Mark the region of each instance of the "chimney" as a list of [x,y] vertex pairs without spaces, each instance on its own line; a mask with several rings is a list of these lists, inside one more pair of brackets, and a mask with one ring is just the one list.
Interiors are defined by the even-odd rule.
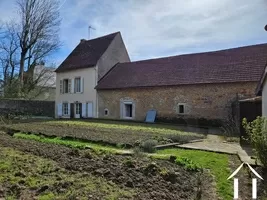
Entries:
[[85,42],[87,40],[85,39],[80,39],[80,43]]

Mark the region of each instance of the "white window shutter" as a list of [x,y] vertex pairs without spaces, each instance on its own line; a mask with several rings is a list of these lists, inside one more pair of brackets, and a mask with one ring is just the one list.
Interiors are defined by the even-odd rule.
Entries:
[[81,78],[81,88],[80,86],[81,90],[81,93],[83,93],[84,89],[84,78]]
[[92,116],[93,118],[93,103],[92,102],[88,102],[87,105],[87,117],[91,118]]
[[74,80],[76,79],[71,79],[71,93],[72,93],[76,92],[74,90],[75,85]]
[[57,113],[58,117],[61,117],[62,116],[63,106],[62,108],[62,103],[59,103],[57,106]]
[[64,93],[63,92],[63,80],[60,80],[60,94]]
[[85,118],[86,116],[86,103],[82,103],[82,117]]
[[68,114],[70,117],[70,103],[68,103]]
[[68,93],[71,93],[71,88],[72,86],[71,79],[68,79]]

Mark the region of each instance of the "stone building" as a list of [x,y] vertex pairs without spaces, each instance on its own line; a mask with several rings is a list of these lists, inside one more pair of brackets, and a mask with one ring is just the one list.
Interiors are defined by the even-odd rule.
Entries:
[[141,61],[122,63],[117,64],[101,79],[100,79],[96,88],[98,96],[98,116],[101,118],[124,119],[144,120],[148,110],[153,109],[157,110],[157,119],[162,120],[196,123],[206,120],[217,122],[226,119],[230,116],[232,111],[231,107],[232,103],[238,100],[253,97],[255,96],[255,90],[265,66],[267,58],[267,44],[256,45],[217,51],[211,52],[182,55]]

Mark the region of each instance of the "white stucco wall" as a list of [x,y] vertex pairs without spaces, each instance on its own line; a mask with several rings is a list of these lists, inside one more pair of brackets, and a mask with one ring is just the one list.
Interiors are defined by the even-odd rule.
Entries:
[[[79,69],[70,71],[57,73],[56,78],[56,99],[55,104],[56,102],[55,111],[55,115],[57,118],[57,105],[64,102],[73,103],[77,101],[81,103],[93,102],[93,117],[97,117],[97,112],[96,95],[96,91],[94,88],[96,85],[96,67],[92,67],[92,68]],[[75,77],[79,77],[83,78],[83,93],[74,93],[60,94],[60,80],[67,79],[74,79]]]
[[263,116],[267,117],[267,84],[266,79],[263,84],[262,95],[262,116]]

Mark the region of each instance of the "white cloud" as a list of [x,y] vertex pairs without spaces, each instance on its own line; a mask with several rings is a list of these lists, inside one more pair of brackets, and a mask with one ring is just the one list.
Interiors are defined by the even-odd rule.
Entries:
[[[63,19],[61,29],[61,38],[64,44],[63,48],[65,57],[78,43],[80,39],[88,37],[88,24],[92,25],[96,30],[91,31],[93,37],[97,37],[117,31],[121,31],[125,43],[132,60],[142,59],[193,52],[205,51],[251,44],[267,41],[267,32],[264,32],[264,27],[267,22],[267,2],[264,0],[224,0],[217,1],[211,0],[151,0],[79,0],[80,1],[67,0],[61,9],[61,14]],[[0,16],[2,19],[2,7],[0,2]],[[6,2],[10,0],[0,0]]]

